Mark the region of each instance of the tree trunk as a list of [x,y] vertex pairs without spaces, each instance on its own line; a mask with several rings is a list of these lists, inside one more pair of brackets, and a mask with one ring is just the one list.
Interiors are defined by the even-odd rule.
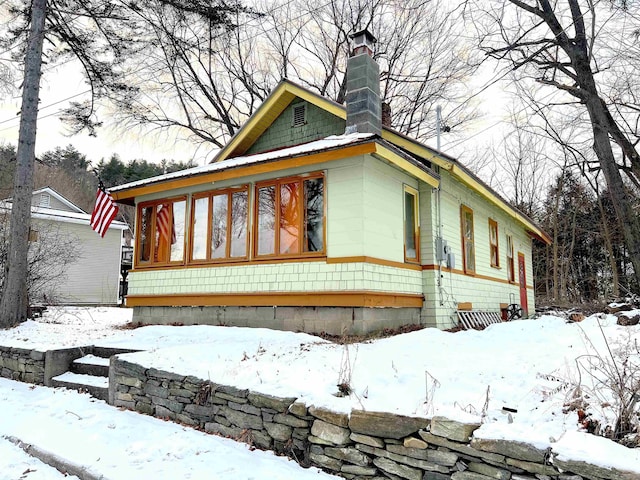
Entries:
[[640,220],[633,210],[632,201],[624,187],[621,173],[615,159],[606,125],[608,120],[605,109],[598,95],[591,95],[586,104],[591,120],[594,139],[594,149],[597,156],[610,193],[613,207],[623,234],[624,242],[628,250],[628,254],[634,270],[635,287],[640,286]]
[[31,22],[25,61],[20,123],[10,227],[10,238],[4,286],[0,303],[0,327],[9,327],[25,321],[27,317],[28,297],[27,293],[28,241],[31,218],[31,200],[33,188],[33,177],[40,80],[41,75],[42,53],[46,7],[46,0],[32,0]]
[[554,302],[558,302],[559,298],[559,270],[560,272],[559,261],[558,241],[559,233],[558,231],[559,227],[559,209],[560,197],[562,193],[564,181],[564,177],[562,176],[558,179],[558,183],[555,194],[556,196],[554,204],[553,221],[552,225],[553,231],[552,254],[552,263],[553,267],[552,272],[552,297]]
[[620,298],[619,279],[618,270],[612,241],[604,208],[600,194],[596,191],[597,203],[602,221],[602,230],[605,247],[607,252],[612,273],[612,294],[615,299]]

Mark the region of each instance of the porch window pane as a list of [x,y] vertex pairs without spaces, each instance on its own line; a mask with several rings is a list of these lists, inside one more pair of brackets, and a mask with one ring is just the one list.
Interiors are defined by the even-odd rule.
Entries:
[[248,213],[247,209],[248,203],[248,196],[247,191],[240,191],[232,193],[231,226],[231,246],[230,257],[245,257],[247,254],[247,223]]
[[404,204],[405,210],[404,214],[405,240],[405,259],[416,261],[417,259],[417,222],[416,195],[409,191],[405,190],[404,195]]
[[155,239],[154,262],[165,263],[169,261],[172,243],[175,242],[175,230],[173,227],[173,222],[171,209],[172,205],[171,203],[163,203],[156,206],[156,218]]
[[209,204],[209,197],[205,198],[199,198],[194,201],[194,219],[193,230],[192,253],[192,258],[195,260],[207,260],[207,236]]
[[324,191],[323,182],[323,178],[317,178],[304,181],[305,209],[305,222],[304,226],[305,230],[304,247],[304,252],[315,252],[324,250],[324,200],[323,195]]
[[173,226],[170,261],[182,261],[184,257],[184,244],[185,226],[186,204],[186,200],[173,202],[172,210],[173,212]]
[[257,233],[257,251],[258,255],[275,254],[275,197],[276,189],[274,185],[258,188],[257,214],[258,218]]
[[498,232],[498,226],[496,220],[489,219],[490,246],[490,258],[491,266],[495,267],[499,267],[499,255]]
[[282,184],[280,188],[280,253],[285,254],[299,253],[300,220],[299,207],[299,182]]
[[150,261],[151,257],[152,233],[151,234],[152,223],[151,219],[153,212],[153,207],[145,207],[141,209],[141,213],[139,221],[140,223],[140,231],[139,252],[137,252],[138,258],[140,262],[146,262]]
[[513,238],[511,235],[507,235],[507,277],[510,282],[514,282],[515,280],[514,257],[514,253]]
[[226,258],[228,214],[228,195],[226,194],[213,196],[212,230],[211,247],[211,254],[212,258]]
[[462,216],[463,253],[464,259],[464,271],[468,273],[475,273],[475,253],[474,238],[473,215],[473,211],[467,207],[463,206],[461,210]]

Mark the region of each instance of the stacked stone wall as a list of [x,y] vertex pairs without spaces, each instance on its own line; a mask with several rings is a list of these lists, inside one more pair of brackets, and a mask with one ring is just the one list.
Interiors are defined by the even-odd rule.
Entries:
[[0,376],[2,377],[34,384],[44,385],[45,367],[45,352],[36,350],[16,348],[12,347],[0,346]]
[[606,469],[579,461],[559,460],[551,449],[541,450],[530,444],[501,440],[491,440],[473,437],[473,432],[481,425],[460,423],[441,417],[435,417],[431,420],[381,412],[353,411],[349,414],[333,412],[324,408],[309,407],[293,397],[281,398],[230,386],[220,385],[191,376],[179,375],[141,366],[113,356],[111,362],[114,405],[190,425],[208,432],[244,441],[260,448],[288,455],[305,467],[314,466],[348,479],[369,480],[395,479],[424,480],[637,480],[639,473]]

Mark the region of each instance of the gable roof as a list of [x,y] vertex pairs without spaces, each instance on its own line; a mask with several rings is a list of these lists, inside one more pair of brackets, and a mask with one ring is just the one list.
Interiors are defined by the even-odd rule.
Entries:
[[73,203],[57,192],[52,188],[47,186],[37,190],[32,193],[33,196],[43,193],[47,193],[68,207],[73,211],[77,213],[81,213],[85,214],[88,213]]
[[206,165],[178,171],[113,187],[109,191],[117,202],[130,203],[137,196],[193,185],[241,177],[305,165],[310,165],[365,154],[372,154],[410,173],[414,176],[435,187],[439,185],[439,176],[430,167],[373,134],[354,133],[356,134],[338,135],[298,145],[256,154],[233,157]]
[[[375,135],[354,145],[352,138],[345,143],[328,147],[320,140],[301,145],[253,155],[245,154],[256,141],[293,102],[303,100],[341,119],[346,120],[346,107],[285,79],[281,81],[256,111],[216,155],[210,164],[119,186],[109,189],[117,202],[133,204],[135,197],[165,190],[214,181],[224,178],[234,178],[267,171],[323,162],[369,152],[397,166],[434,187],[439,187],[439,175],[431,169],[432,164],[445,170],[467,187],[500,209],[523,226],[529,234],[547,244],[551,243],[551,239],[535,222],[512,206],[496,192],[456,159],[383,125],[381,137]],[[349,134],[325,139],[349,139]]]
[[[346,108],[342,105],[302,87],[284,78],[251,117],[214,158],[211,162],[221,162],[233,157],[244,154],[249,148],[269,127],[286,108],[297,99],[302,99],[346,121]],[[382,139],[395,147],[425,160],[447,171],[454,177],[488,201],[525,226],[529,234],[547,244],[551,244],[551,238],[534,221],[511,205],[496,192],[456,159],[388,127],[382,126]]]

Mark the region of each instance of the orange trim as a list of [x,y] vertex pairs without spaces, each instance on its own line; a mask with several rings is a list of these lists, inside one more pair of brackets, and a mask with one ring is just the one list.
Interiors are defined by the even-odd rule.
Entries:
[[394,307],[423,308],[424,295],[367,291],[328,291],[326,292],[272,292],[250,293],[233,293],[150,295],[130,295],[125,298],[127,307],[147,306],[288,306],[364,307]]
[[327,264],[356,263],[368,263],[397,268],[407,269],[417,271],[422,270],[422,266],[417,264],[399,262],[367,256],[351,256],[347,257],[333,257],[325,259]]
[[296,157],[267,162],[249,166],[227,169],[222,171],[165,181],[120,191],[111,192],[117,202],[133,204],[133,199],[139,196],[162,192],[175,189],[200,185],[217,181],[233,179],[266,173],[270,173],[280,170],[316,164],[376,152],[376,142],[372,141],[367,143],[339,148],[333,150],[304,155]]
[[207,262],[203,260],[194,262],[185,266],[181,265],[161,265],[145,267],[139,267],[129,271],[132,272],[141,272],[153,270],[160,268],[169,270],[178,268],[185,269],[191,268],[220,267],[242,265],[253,265],[304,262],[319,261],[324,261],[328,264],[353,263],[367,263],[417,271],[425,270],[427,266],[422,266],[417,264],[397,262],[373,257],[363,256],[341,257],[335,257],[327,258],[321,253],[316,256],[311,256],[307,255],[293,258],[289,257],[274,257],[254,259],[250,261],[245,259],[227,259],[215,262]]
[[459,302],[457,306],[457,310],[464,311],[470,311],[473,309],[472,304],[472,302]]
[[[515,286],[520,285],[516,282],[511,282],[507,280],[488,276],[475,273],[473,274],[465,273],[464,271],[456,269],[451,270],[451,269],[444,267],[439,268],[444,272],[447,272],[468,277],[476,278],[478,279],[496,282],[498,283],[507,284]],[[431,270],[438,270],[439,265],[435,264],[428,265],[422,265],[421,268],[426,271]],[[531,285],[527,285],[528,290],[535,288]]]

